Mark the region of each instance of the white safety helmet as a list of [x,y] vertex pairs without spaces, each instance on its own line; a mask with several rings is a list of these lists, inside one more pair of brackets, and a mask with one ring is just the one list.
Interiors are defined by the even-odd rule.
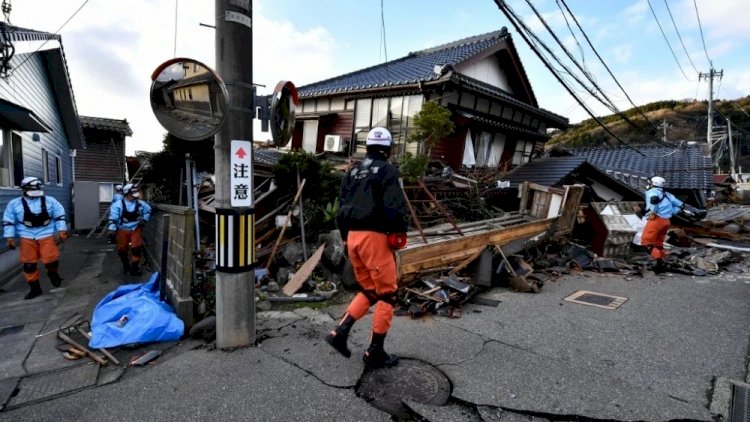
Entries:
[[390,147],[392,144],[392,138],[390,132],[386,128],[380,127],[375,127],[368,132],[366,142],[366,146],[372,145],[377,146]]
[[123,190],[123,185],[121,184],[116,184],[114,187],[116,192],[122,192]]
[[657,176],[653,176],[655,177],[651,177],[650,182],[651,186],[660,188],[664,188],[666,181],[663,177]]
[[127,184],[122,188],[123,195],[127,195],[138,191],[138,187],[135,185],[131,183]]
[[26,191],[29,190],[42,190],[43,183],[38,177],[31,177],[26,177],[22,180],[21,184],[21,188]]

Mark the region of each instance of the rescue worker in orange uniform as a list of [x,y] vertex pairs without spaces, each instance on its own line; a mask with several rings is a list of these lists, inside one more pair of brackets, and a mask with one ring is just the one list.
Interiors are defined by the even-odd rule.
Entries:
[[58,272],[59,262],[59,250],[57,244],[67,239],[68,234],[64,207],[54,198],[43,194],[43,182],[35,177],[27,177],[22,180],[21,185],[23,196],[10,201],[5,209],[3,217],[3,235],[7,240],[7,244],[10,249],[15,249],[18,245],[16,241],[16,236],[20,237],[20,260],[23,265],[23,273],[30,289],[23,299],[32,299],[42,294],[40,283],[40,274],[36,263],[41,260],[54,287],[60,287],[62,280]]
[[664,239],[670,227],[670,218],[681,211],[686,205],[670,193],[664,190],[666,181],[663,177],[655,176],[650,179],[648,188],[645,194],[645,204],[643,209],[648,220],[645,226],[642,236],[641,244],[648,250],[655,261],[655,264],[652,269],[656,274],[667,271],[664,259],[666,255],[663,247],[664,243]]
[[[108,231],[115,236],[117,252],[123,266],[123,272],[135,276],[143,274],[138,265],[141,259],[143,244],[142,228],[150,218],[152,208],[144,201],[140,200],[140,191],[136,185],[128,184],[123,187],[124,198],[112,204],[110,212]],[[132,248],[132,262],[129,256],[129,248]]]
[[391,134],[386,128],[376,127],[368,133],[366,141],[366,157],[349,171],[342,182],[340,200],[341,208],[336,219],[359,285],[362,289],[352,301],[339,325],[325,337],[326,342],[347,358],[352,354],[347,346],[348,335],[354,323],[367,314],[370,307],[375,304],[371,342],[362,359],[368,367],[390,367],[398,364],[398,357],[384,352],[384,341],[391,324],[397,299],[398,279],[396,264],[393,251],[406,245],[407,211],[397,168],[387,161],[390,155],[392,144]]

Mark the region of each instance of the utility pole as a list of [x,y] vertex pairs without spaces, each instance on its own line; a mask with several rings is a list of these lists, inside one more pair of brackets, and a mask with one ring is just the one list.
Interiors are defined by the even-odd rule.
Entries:
[[732,131],[731,122],[728,117],[727,119],[728,141],[729,145],[730,163],[730,175],[733,179],[736,174],[736,164],[733,144]]
[[663,121],[658,127],[662,128],[663,129],[663,133],[662,142],[665,143],[667,142],[667,131],[668,127],[672,127],[666,122],[666,118],[664,117],[663,116]]
[[[255,304],[254,300],[255,276],[253,268],[254,256],[254,223],[252,203],[253,188],[252,149],[241,154],[250,156],[250,168],[243,167],[241,177],[249,177],[245,190],[251,197],[251,207],[232,207],[233,193],[238,188],[230,183],[230,177],[238,177],[232,161],[231,141],[248,141],[252,146],[253,130],[252,43],[252,0],[215,0],[216,31],[215,48],[217,72],[226,84],[227,92],[226,122],[215,136],[215,198],[217,237],[217,264],[216,279],[217,347],[222,349],[252,345],[255,341]],[[237,256],[242,247],[246,247],[251,259],[243,259]],[[245,233],[250,233],[249,239],[243,237],[243,228]]]
[[699,80],[708,79],[709,83],[709,98],[708,107],[707,142],[710,150],[712,141],[713,129],[713,82],[714,78],[719,78],[720,80],[723,76],[723,70],[715,71],[711,63],[710,73],[699,73]]

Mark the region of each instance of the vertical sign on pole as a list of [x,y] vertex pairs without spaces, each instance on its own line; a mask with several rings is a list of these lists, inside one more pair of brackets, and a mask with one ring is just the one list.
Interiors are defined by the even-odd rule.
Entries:
[[252,145],[251,141],[232,140],[230,149],[231,157],[231,167],[230,172],[231,206],[235,208],[240,207],[253,207],[253,192]]
[[230,201],[232,208],[228,209],[216,208],[216,228],[217,252],[216,267],[218,271],[233,273],[244,272],[253,268],[255,260],[254,224],[252,166],[252,144],[248,141],[232,140],[230,151]]

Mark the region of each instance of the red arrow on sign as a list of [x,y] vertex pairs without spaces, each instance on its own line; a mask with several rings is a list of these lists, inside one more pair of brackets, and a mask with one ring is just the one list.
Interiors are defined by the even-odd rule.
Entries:
[[247,154],[242,147],[240,147],[235,154],[236,155],[241,159],[243,159]]

